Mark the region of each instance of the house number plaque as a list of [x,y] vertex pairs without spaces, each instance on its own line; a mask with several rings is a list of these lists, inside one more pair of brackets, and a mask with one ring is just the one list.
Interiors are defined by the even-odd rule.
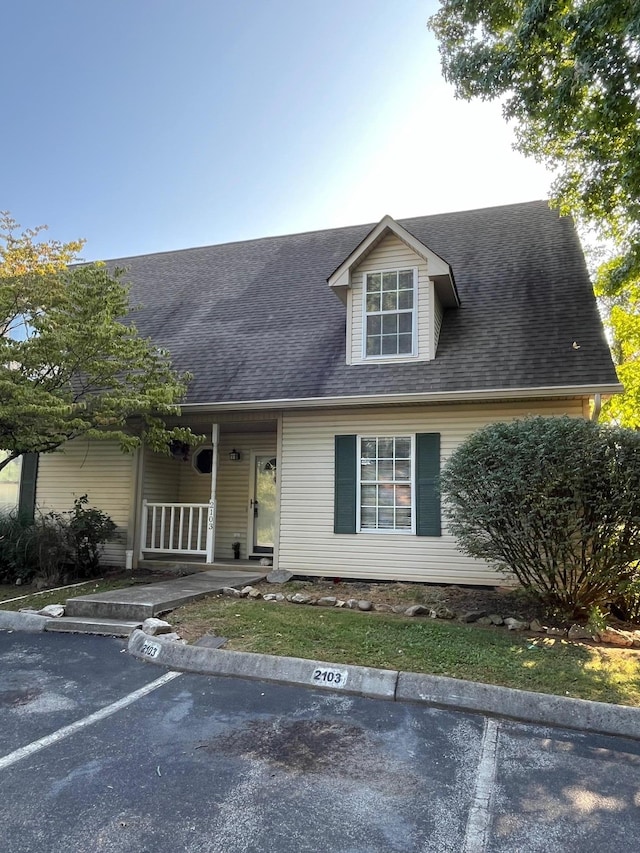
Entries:
[[141,653],[151,658],[157,657],[161,649],[161,645],[157,643],[149,641],[145,641],[142,646]]
[[313,684],[341,688],[346,685],[348,676],[348,671],[323,667],[315,667],[313,673],[311,680]]

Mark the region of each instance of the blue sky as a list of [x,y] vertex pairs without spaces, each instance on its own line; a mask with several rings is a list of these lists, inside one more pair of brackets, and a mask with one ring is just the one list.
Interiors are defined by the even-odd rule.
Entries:
[[499,105],[458,103],[440,75],[437,47],[425,24],[438,5],[434,0],[329,0],[317,4],[300,0],[107,0],[21,0],[4,5],[0,44],[4,71],[0,163],[0,209],[8,209],[24,227],[48,223],[49,236],[64,240],[86,237],[85,259],[108,258],[379,220],[386,212],[397,218],[546,197],[551,179],[542,168],[511,151],[512,132],[502,120]]

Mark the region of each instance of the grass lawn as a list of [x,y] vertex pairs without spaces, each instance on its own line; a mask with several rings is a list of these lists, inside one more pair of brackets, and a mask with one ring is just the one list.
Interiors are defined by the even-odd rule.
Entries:
[[169,619],[189,642],[207,632],[229,638],[225,648],[442,675],[521,689],[614,703],[640,706],[640,651],[584,644],[528,633],[513,633],[501,628],[487,628],[422,618],[409,618],[381,613],[360,613],[355,611],[216,597],[188,605],[173,612]]
[[[130,586],[141,582],[130,575],[121,577],[102,580],[89,580],[81,586],[75,586],[54,592],[50,591],[44,591],[38,594],[30,587],[11,585],[0,585],[0,609],[17,611],[22,608],[30,608],[39,609],[48,604],[58,603],[63,604],[68,598]],[[6,601],[24,595],[28,596],[15,601]]]

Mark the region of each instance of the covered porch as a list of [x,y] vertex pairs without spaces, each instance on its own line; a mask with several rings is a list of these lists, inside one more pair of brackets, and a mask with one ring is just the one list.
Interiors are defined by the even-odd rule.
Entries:
[[248,568],[264,557],[277,560],[279,504],[278,477],[279,418],[272,413],[236,413],[232,416],[196,417],[181,420],[195,432],[207,435],[210,439],[197,447],[175,446],[170,457],[144,449],[139,455],[137,547],[136,561],[139,566],[157,566],[163,563],[195,570],[216,567]]

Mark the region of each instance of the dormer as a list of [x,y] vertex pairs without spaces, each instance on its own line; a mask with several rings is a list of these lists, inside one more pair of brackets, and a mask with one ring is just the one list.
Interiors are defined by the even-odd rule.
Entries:
[[411,234],[391,217],[386,215],[329,277],[328,284],[345,304],[347,311],[347,334],[346,359],[348,364],[388,363],[429,360],[435,358],[444,309],[459,306],[459,301],[451,268],[448,263]]

